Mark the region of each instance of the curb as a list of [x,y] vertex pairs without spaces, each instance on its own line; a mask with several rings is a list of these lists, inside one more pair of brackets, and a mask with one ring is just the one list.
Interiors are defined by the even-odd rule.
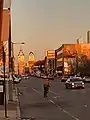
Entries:
[[16,99],[17,105],[16,109],[17,107],[16,116],[16,120],[21,120],[21,117],[20,106],[18,94],[18,88],[16,86],[15,90],[16,88]]

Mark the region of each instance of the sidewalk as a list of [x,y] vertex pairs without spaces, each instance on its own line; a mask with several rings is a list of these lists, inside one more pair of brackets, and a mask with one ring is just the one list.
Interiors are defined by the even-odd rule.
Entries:
[[0,120],[20,120],[20,114],[19,105],[17,93],[17,87],[16,90],[13,91],[13,101],[12,102],[8,102],[7,107],[7,114],[8,118],[5,118],[5,114],[4,116],[5,113],[4,109],[4,105],[0,105]]

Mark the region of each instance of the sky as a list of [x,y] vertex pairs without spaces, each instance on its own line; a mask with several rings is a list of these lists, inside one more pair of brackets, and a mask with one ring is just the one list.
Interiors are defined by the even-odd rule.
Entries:
[[80,37],[81,35],[81,39],[85,41],[86,39],[86,33],[90,28],[90,0],[12,0],[12,12],[11,10],[12,16],[12,41],[15,42],[25,42],[25,45],[21,46],[20,45],[15,45],[15,55],[17,55],[21,47],[24,51],[26,59],[28,58],[29,52],[34,52],[36,60],[37,59],[43,59],[45,55],[45,51],[47,50],[51,50],[59,48],[63,43],[76,43],[76,39]]

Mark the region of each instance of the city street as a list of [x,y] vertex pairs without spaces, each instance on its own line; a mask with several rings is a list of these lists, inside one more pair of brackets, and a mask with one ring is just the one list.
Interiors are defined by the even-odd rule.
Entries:
[[43,96],[43,92],[42,79],[33,77],[30,77],[29,79],[21,81],[21,83],[17,85],[21,93],[19,97],[21,110],[21,116],[23,117],[27,117],[31,116],[35,118],[37,119],[35,120],[90,120],[90,83],[86,83],[85,85],[85,89],[81,89],[69,90],[65,89],[64,83],[61,83],[59,80],[51,81],[51,86],[50,88],[48,100],[44,99]]

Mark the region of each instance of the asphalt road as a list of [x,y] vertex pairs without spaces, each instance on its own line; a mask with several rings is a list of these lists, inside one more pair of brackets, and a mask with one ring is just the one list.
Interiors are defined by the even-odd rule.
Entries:
[[90,120],[90,83],[85,84],[85,89],[83,89],[69,90],[65,89],[64,83],[62,83],[58,80],[54,81],[51,81],[51,85],[49,93],[48,100],[47,100],[43,98],[43,94],[42,79],[37,78],[33,77],[28,78],[30,79],[24,80],[19,84],[18,85],[19,89],[22,94],[20,94],[19,99],[20,100],[21,114],[22,117],[27,117],[31,116],[36,118],[36,120]]

